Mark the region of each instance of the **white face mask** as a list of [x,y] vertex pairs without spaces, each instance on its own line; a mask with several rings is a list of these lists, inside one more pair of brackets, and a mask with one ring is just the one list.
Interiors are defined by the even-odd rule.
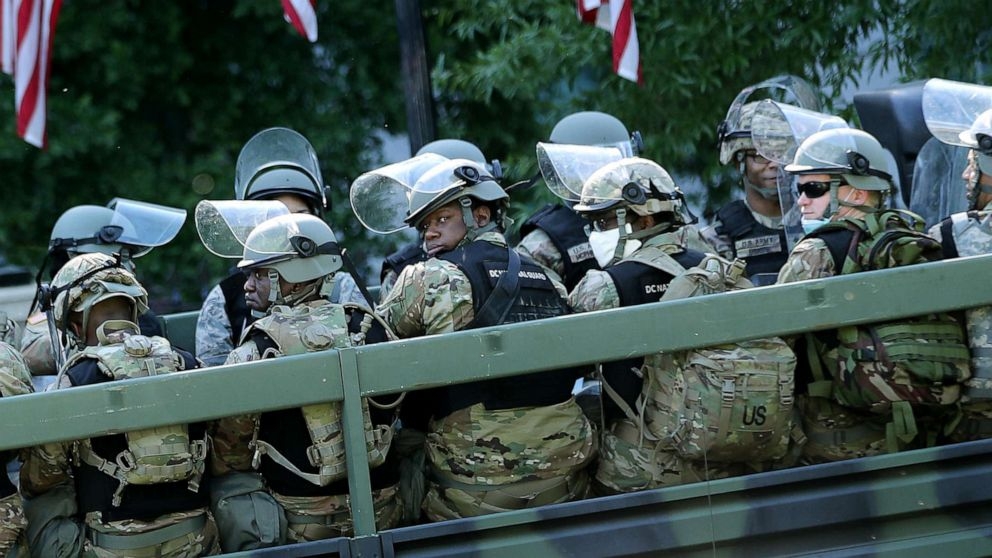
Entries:
[[[589,242],[595,257],[601,268],[605,268],[614,262],[614,258],[617,246],[620,240],[620,229],[616,228],[608,231],[592,231],[589,236]],[[641,241],[627,238],[624,243],[624,247],[621,259],[628,256],[638,249],[642,245]],[[629,235],[630,233],[630,225],[628,223],[626,227]]]

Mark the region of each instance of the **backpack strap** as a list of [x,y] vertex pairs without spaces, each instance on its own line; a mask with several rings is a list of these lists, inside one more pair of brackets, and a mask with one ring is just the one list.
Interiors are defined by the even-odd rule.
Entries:
[[482,305],[472,321],[465,329],[478,328],[501,324],[508,314],[519,295],[520,288],[519,275],[521,263],[519,255],[512,248],[508,248],[508,262],[506,272],[501,275],[489,296]]

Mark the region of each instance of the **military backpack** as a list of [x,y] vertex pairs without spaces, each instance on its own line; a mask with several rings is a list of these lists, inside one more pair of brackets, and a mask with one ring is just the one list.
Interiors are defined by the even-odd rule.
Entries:
[[[759,462],[780,459],[789,451],[790,440],[803,441],[801,430],[793,417],[795,356],[783,339],[772,337],[676,352],[647,355],[643,366],[644,382],[638,403],[645,437],[659,441],[661,446],[676,451],[682,459],[720,462]],[[753,287],[745,275],[745,262],[741,260],[730,261],[709,253],[698,265],[686,269],[672,258],[651,263],[675,276],[660,301],[668,301]]]
[[[894,433],[905,443],[917,434],[912,406],[950,406],[959,400],[962,383],[970,377],[968,347],[961,322],[949,313],[937,313],[876,323],[841,327],[832,335],[810,334],[811,363],[815,379],[809,388],[811,396],[829,397],[846,406],[881,413],[893,412]],[[821,238],[830,250],[839,274],[845,274],[925,263],[941,259],[941,244],[922,231],[922,219],[912,213],[896,210],[887,210],[877,214],[868,214],[862,219],[843,219],[823,226],[807,237]],[[849,231],[850,235],[835,234],[838,231]],[[827,375],[820,366],[821,360]]]

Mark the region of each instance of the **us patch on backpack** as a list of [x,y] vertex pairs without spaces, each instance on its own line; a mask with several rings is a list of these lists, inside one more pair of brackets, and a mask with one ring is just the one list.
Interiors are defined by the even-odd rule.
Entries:
[[[820,346],[824,361],[832,379],[832,396],[841,404],[882,413],[889,412],[893,403],[906,402],[914,406],[936,406],[953,404],[959,400],[962,383],[970,377],[969,354],[964,328],[952,314],[939,313],[884,322],[839,328],[836,333],[836,349]],[[845,229],[853,233],[839,269],[845,274],[938,261],[943,257],[940,243],[922,231],[923,219],[909,212],[889,210],[876,215],[869,214],[862,220],[844,220],[824,226],[813,235],[819,237],[832,230]],[[833,247],[835,263],[840,263]]]
[[[772,337],[666,354],[651,355],[645,358],[645,370],[649,371],[643,392],[646,426],[659,440],[667,440],[684,459],[730,462],[758,462],[780,459],[788,452],[790,439],[802,438],[793,414],[796,357],[782,338]],[[699,265],[688,269],[673,279],[661,301],[680,299],[752,287],[744,275],[744,261],[731,261],[709,254]]]

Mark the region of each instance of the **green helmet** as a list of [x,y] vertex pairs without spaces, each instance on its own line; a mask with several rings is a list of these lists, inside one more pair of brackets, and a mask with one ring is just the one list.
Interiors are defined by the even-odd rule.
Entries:
[[125,298],[130,304],[132,311],[131,322],[136,324],[138,315],[146,312],[148,308],[146,291],[131,272],[121,265],[119,258],[98,252],[79,255],[70,259],[54,277],[51,287],[51,294],[55,295],[52,305],[56,327],[72,335],[68,324],[69,316],[75,312],[81,312],[83,317],[83,330],[87,330],[91,308],[97,304],[115,297]]
[[331,227],[315,216],[303,214],[289,214],[270,219],[257,226],[245,240],[243,258],[238,264],[238,268],[251,269],[262,267],[272,268],[286,281],[292,283],[308,282],[333,274],[342,267],[341,252]]
[[[493,228],[503,226],[504,214],[509,197],[494,177],[490,176],[481,164],[465,159],[454,159],[438,164],[423,174],[415,184],[410,194],[408,215],[404,221],[416,229],[426,216],[441,207],[457,200],[462,200],[463,217],[469,230],[469,240],[473,239],[479,234]],[[494,218],[491,223],[482,229],[477,228],[471,212],[471,203],[472,199],[492,204],[495,212]]]
[[671,223],[678,226],[685,224],[686,220],[683,213],[684,203],[684,196],[666,170],[655,162],[641,158],[627,158],[609,164],[592,174],[583,185],[580,202],[573,209],[580,214],[589,214],[602,212],[614,208],[628,208],[638,215],[644,216],[662,213],[672,213]]
[[316,215],[322,215],[327,206],[324,186],[315,150],[306,138],[294,130],[277,127],[263,130],[251,138],[242,148],[236,164],[235,197],[240,200],[262,200],[271,199],[278,195],[289,194],[303,197]]
[[846,183],[857,189],[890,193],[893,187],[893,180],[889,170],[889,157],[879,142],[871,135],[861,130],[846,128],[838,128],[819,132],[808,137],[797,149],[793,162],[785,167],[786,171],[793,174],[817,174],[840,175]]
[[471,143],[460,139],[439,139],[424,145],[416,152],[415,157],[427,153],[433,153],[451,159],[467,159],[482,164],[486,164],[487,160],[482,152],[478,147]]
[[122,227],[111,224],[115,214],[114,210],[106,207],[91,205],[81,205],[66,210],[55,223],[50,236],[49,252],[65,251],[69,258],[80,254],[96,252],[107,254],[120,253],[123,248],[127,247],[131,249],[130,257],[138,257],[147,253],[152,247],[127,245],[118,242],[124,231]]
[[640,133],[635,131],[632,135],[620,120],[609,114],[596,111],[583,111],[566,116],[555,125],[550,135],[549,139],[552,143],[595,146],[610,146],[619,148],[625,157],[633,157],[643,149]]

